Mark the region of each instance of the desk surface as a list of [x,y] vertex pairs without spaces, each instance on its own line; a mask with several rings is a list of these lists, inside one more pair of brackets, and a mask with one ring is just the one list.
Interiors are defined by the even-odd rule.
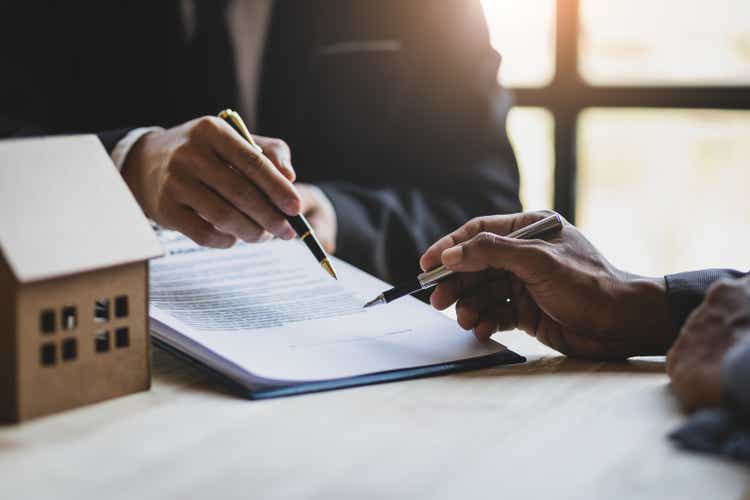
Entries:
[[0,426],[0,498],[150,499],[175,498],[445,498],[567,498],[750,499],[750,468],[726,461],[677,451],[664,436],[684,419],[668,389],[662,361],[641,360],[616,364],[568,360],[521,334],[505,333],[499,337],[505,344],[531,357],[526,365],[493,368],[474,372],[257,402],[236,398],[208,375],[165,352],[154,350],[154,388],[150,391],[18,425]]

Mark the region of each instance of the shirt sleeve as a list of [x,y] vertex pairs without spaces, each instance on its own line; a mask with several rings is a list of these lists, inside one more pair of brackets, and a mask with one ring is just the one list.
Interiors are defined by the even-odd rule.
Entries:
[[708,269],[698,271],[686,272],[665,276],[669,306],[675,331],[679,331],[690,314],[704,299],[709,287],[716,281],[723,278],[738,278],[746,275],[740,271],[725,269]]
[[160,127],[140,127],[130,131],[121,139],[117,142],[111,152],[111,158],[118,171],[121,171],[128,154],[137,141],[146,134],[151,132],[165,130]]

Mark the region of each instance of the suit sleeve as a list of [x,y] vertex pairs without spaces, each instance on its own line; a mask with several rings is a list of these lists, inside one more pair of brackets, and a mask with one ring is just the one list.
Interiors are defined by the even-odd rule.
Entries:
[[680,330],[691,312],[703,301],[709,288],[715,281],[725,278],[738,278],[748,275],[739,271],[726,269],[710,269],[676,274],[665,276],[666,285],[672,320],[676,331]]
[[723,378],[726,394],[727,403],[740,413],[750,416],[750,337],[746,337],[730,349],[724,361],[723,368]]
[[408,150],[397,156],[398,168],[377,185],[330,181],[318,184],[336,208],[339,228],[337,246],[339,255],[356,265],[392,283],[415,276],[418,271],[418,257],[432,242],[476,216],[520,211],[518,167],[505,130],[506,118],[511,102],[510,95],[499,87],[497,80],[500,57],[491,47],[485,20],[479,2],[454,1],[438,2],[425,11],[421,2],[400,2],[401,36],[417,79],[426,82],[410,100],[408,112],[403,112]]

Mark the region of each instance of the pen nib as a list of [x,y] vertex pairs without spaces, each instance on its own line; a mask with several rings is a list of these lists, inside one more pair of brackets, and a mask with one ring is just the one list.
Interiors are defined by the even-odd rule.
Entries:
[[386,303],[384,296],[382,294],[380,295],[374,299],[366,303],[363,307],[366,308]]
[[320,261],[320,264],[327,272],[332,278],[337,279],[337,275],[330,261],[327,258]]

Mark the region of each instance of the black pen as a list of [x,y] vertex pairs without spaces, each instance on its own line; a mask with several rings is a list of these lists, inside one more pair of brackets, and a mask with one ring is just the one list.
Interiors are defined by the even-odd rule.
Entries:
[[[407,295],[436,286],[441,280],[453,274],[453,271],[443,266],[438,267],[438,268],[419,274],[414,281],[399,285],[384,292],[364,305],[365,308],[377,305],[386,304]],[[559,231],[563,226],[561,217],[557,213],[522,228],[507,235],[505,237],[520,239],[531,239],[553,231]]]
[[[296,216],[285,216],[296,233],[305,244],[319,263],[332,278],[337,279],[336,273],[325,251],[316,236],[312,228],[304,215],[300,214]],[[224,120],[248,142],[255,149],[260,153],[263,152],[261,147],[256,143],[239,114],[231,109],[225,109],[217,115]]]

